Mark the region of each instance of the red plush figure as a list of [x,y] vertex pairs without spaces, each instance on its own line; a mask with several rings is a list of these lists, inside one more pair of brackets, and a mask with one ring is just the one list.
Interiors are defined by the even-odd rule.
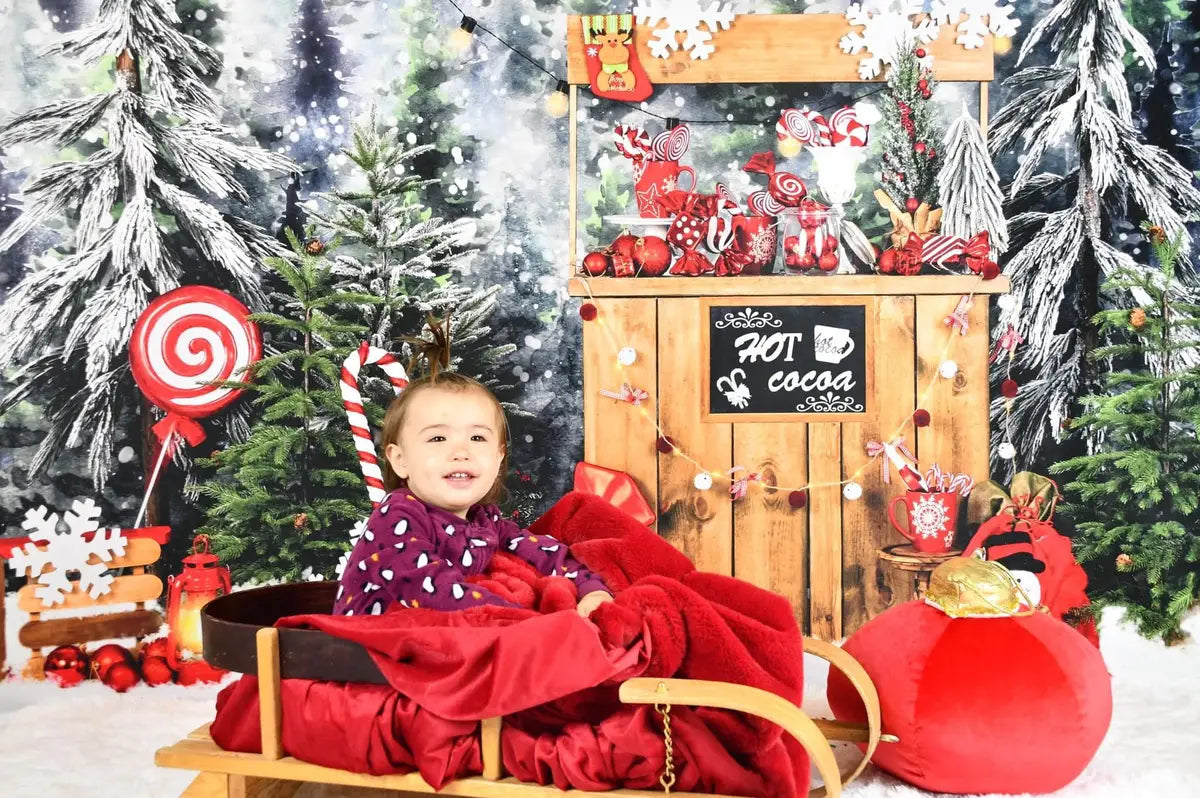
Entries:
[[582,17],[586,64],[592,93],[600,97],[624,101],[642,101],[651,95],[653,87],[640,63],[634,43],[634,23],[632,14],[586,15]]
[[[846,641],[843,650],[858,660],[874,682],[880,696],[883,732],[897,735],[899,742],[880,745],[871,761],[881,769],[924,790],[939,793],[1049,793],[1068,785],[1083,771],[1103,741],[1112,716],[1111,681],[1099,651],[1068,626],[1044,612],[1019,610],[1015,584],[1002,611],[988,612],[999,605],[996,591],[959,584],[959,596],[976,606],[948,611],[928,600],[941,570],[981,567],[1003,574],[1001,565],[959,557],[942,564],[933,574],[927,599],[898,604],[872,619]],[[856,691],[842,673],[829,673],[828,700],[837,720],[856,722],[866,720]]]

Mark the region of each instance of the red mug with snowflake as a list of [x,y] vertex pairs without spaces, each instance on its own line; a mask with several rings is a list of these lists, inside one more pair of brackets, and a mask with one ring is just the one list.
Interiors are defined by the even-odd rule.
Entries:
[[[696,178],[694,170],[690,167],[681,165],[676,161],[661,161],[653,160],[644,162],[640,171],[636,175],[635,190],[636,202],[639,214],[644,218],[665,218],[669,215],[661,204],[662,199],[672,191],[678,190],[692,192],[696,186]],[[680,186],[680,177],[685,174],[689,177],[689,186]]]
[[[911,542],[916,551],[928,553],[943,553],[952,549],[956,530],[959,496],[958,492],[929,492],[908,490],[904,495],[894,497],[888,509],[891,525]],[[902,525],[898,520],[896,510],[898,503],[903,505],[906,524]]]

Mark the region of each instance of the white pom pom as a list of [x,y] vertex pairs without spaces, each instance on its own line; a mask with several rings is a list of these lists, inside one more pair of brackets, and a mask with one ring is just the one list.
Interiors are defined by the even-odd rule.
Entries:
[[945,360],[939,365],[938,372],[940,376],[946,379],[952,379],[957,374],[959,369],[957,363],[952,360]]
[[1010,460],[1015,457],[1016,453],[1015,447],[1011,442],[1005,441],[998,446],[997,453],[1001,459]]
[[619,352],[617,358],[618,362],[624,366],[631,366],[637,361],[637,351],[632,347],[624,347]]
[[1010,294],[1003,294],[998,297],[997,302],[998,307],[1003,311],[1010,312],[1015,309],[1017,305],[1017,301],[1016,297]]
[[713,480],[711,475],[707,473],[699,473],[694,478],[693,483],[696,489],[704,491],[713,487]]
[[845,499],[851,501],[855,501],[861,498],[863,491],[862,487],[859,483],[851,481],[844,485],[842,492]]

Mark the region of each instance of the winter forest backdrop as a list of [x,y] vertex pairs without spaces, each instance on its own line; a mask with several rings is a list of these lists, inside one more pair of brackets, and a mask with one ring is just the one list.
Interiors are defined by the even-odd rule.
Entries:
[[[181,0],[174,4],[184,32],[214,49],[220,63],[201,79],[217,103],[210,111],[233,132],[226,140],[260,150],[238,175],[249,201],[216,203],[283,242],[306,221],[329,234],[330,204],[305,206],[315,193],[361,188],[364,174],[342,150],[352,147],[351,127],[375,107],[380,130],[409,147],[432,146],[403,161],[401,172],[440,181],[410,192],[448,224],[445,257],[473,298],[475,340],[461,340],[459,354],[495,346],[473,365],[513,407],[513,496],[527,515],[538,513],[569,488],[572,464],[582,455],[581,334],[576,302],[565,296],[568,122],[545,112],[555,81],[492,38],[477,35],[464,53],[450,44],[462,16],[448,0]],[[106,523],[130,525],[137,514],[144,471],[138,396],[126,374],[112,374],[113,394],[106,397],[111,428],[66,429],[81,411],[67,399],[105,370],[80,358],[43,363],[42,377],[4,406],[0,421],[0,526],[4,535],[20,534],[21,513],[30,506],[66,507],[73,497],[96,496]],[[1144,139],[1165,148],[1191,171],[1195,166],[1189,146],[1200,93],[1200,14],[1192,3],[1135,0],[1122,4],[1127,18],[1157,53],[1156,64],[1147,68],[1130,52],[1123,55],[1131,116]],[[10,0],[0,11],[5,43],[0,80],[0,125],[35,107],[111,91],[115,63],[111,54],[92,66],[62,53],[40,54],[56,37],[94,22],[101,0]],[[608,131],[620,120],[656,127],[662,122],[623,106],[595,101],[580,93],[581,218],[587,247],[616,235],[598,217],[628,210],[631,175],[611,147]],[[1030,343],[1051,353],[1026,369],[1031,388],[1017,409],[1023,442],[1016,466],[1042,470],[1082,444],[1055,440],[1072,394],[1055,395],[1054,384],[1070,382],[1072,315],[1067,311]],[[659,87],[647,107],[659,114],[689,120],[772,119],[780,107],[839,106],[873,87],[788,85],[745,87]],[[560,77],[565,77],[565,18],[568,13],[625,12],[630,4],[583,0],[465,0],[463,10]],[[0,236],[21,216],[20,186],[54,162],[87,160],[104,146],[101,126],[46,142],[16,141],[0,150]],[[705,183],[722,179],[744,196],[749,177],[739,170],[749,155],[773,143],[773,123],[695,125],[690,159]],[[44,217],[0,256],[0,302],[47,253],[79,246],[78,220],[61,211]],[[1013,5],[1021,24],[1014,49],[999,55],[991,97],[992,116],[1025,87],[1006,86],[1025,38],[1058,0],[1023,0]],[[190,461],[169,470],[162,485],[172,526],[189,533],[205,521],[188,490]],[[1079,166],[1069,121],[1046,133],[1038,171],[1070,177]],[[1143,262],[1149,257],[1135,217],[1109,212],[1102,235],[1113,248]],[[738,13],[840,12],[848,3],[739,1],[732,5]],[[207,425],[209,440],[191,456],[209,456],[245,430],[244,408]],[[40,355],[11,359],[15,328],[0,331],[0,395],[19,385],[15,367]],[[874,239],[886,228],[886,218],[867,193],[848,211]],[[963,104],[976,102],[971,91],[945,84],[937,93],[943,131]],[[1002,182],[1009,183],[1027,161],[1020,140],[996,159]],[[1027,57],[1025,65],[1052,64],[1058,44],[1048,34]],[[1048,213],[1065,183],[1033,183]],[[245,249],[259,263],[272,244],[247,233]],[[111,313],[137,315],[125,304],[146,298],[111,296]],[[177,276],[200,282],[183,246]],[[412,312],[412,329],[393,329],[385,336],[416,335],[424,314]],[[300,166],[299,183],[289,179],[290,167],[266,153],[286,156]],[[71,330],[59,330],[40,345],[61,346]],[[169,0],[145,0],[131,5],[170,8]],[[184,83],[176,102],[192,102]],[[1067,284],[1066,305],[1077,305]]]

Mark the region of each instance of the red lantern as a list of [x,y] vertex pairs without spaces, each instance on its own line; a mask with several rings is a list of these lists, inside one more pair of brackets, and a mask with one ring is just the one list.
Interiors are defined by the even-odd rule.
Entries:
[[168,578],[168,617],[169,631],[167,649],[167,659],[172,668],[179,670],[181,651],[186,650],[198,658],[202,650],[200,612],[209,601],[231,592],[231,579],[229,569],[220,565],[218,557],[210,552],[208,536],[198,534],[193,541],[193,553],[183,559],[183,573]]

